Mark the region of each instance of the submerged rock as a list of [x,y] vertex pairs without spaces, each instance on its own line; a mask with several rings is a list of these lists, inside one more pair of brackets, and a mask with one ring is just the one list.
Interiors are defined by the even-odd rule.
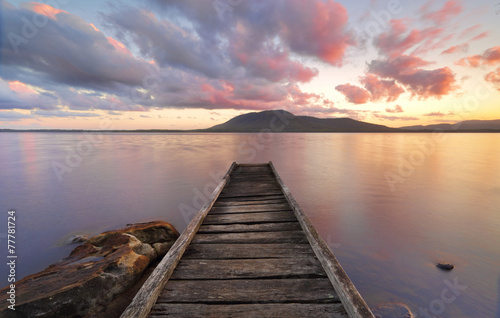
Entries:
[[[103,311],[109,303],[133,286],[140,278],[150,263],[157,259],[158,254],[166,253],[166,248],[171,246],[179,234],[169,223],[158,221],[147,223],[138,224],[127,228],[106,232],[91,238],[83,244],[75,248],[68,257],[38,273],[27,277],[16,283],[16,314],[23,315],[27,317],[79,317],[94,316],[98,313]],[[0,302],[5,303],[8,289],[4,288],[0,293]],[[0,316],[6,313],[1,308]]]
[[371,310],[376,318],[411,318],[415,317],[408,306],[402,303],[386,303],[378,305],[375,309]]
[[454,269],[454,265],[450,263],[445,262],[441,262],[435,265],[437,266],[437,267],[443,270],[450,270]]
[[88,240],[89,238],[89,236],[85,234],[81,234],[77,235],[74,235],[69,238],[67,242],[68,242],[68,245],[80,243],[82,243]]

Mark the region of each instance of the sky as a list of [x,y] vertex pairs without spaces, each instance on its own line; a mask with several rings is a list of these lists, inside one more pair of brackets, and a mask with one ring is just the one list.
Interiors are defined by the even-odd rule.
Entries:
[[297,115],[321,117],[346,117],[394,127],[477,120],[500,119],[500,0],[448,1],[377,0],[343,1],[319,0],[188,0],[101,1],[51,0],[42,2],[0,1],[0,128],[19,129],[190,129],[207,128],[244,113],[282,108]]

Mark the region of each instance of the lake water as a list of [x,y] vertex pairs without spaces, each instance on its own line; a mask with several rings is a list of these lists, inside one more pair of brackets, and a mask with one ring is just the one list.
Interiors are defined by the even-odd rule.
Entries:
[[[84,233],[94,235],[106,230],[122,227],[129,223],[162,220],[170,222],[181,232],[191,216],[233,162],[272,162],[371,308],[383,303],[405,303],[420,317],[500,317],[500,134],[249,134],[166,134],[112,133],[108,134],[60,133],[0,133],[0,247],[6,255],[7,210],[16,209],[16,249],[18,257],[17,279],[39,271],[69,254],[73,247],[64,244],[71,235]],[[449,273],[436,268],[435,264],[441,260],[453,263],[457,267]],[[1,286],[7,286],[7,267],[0,266]]]

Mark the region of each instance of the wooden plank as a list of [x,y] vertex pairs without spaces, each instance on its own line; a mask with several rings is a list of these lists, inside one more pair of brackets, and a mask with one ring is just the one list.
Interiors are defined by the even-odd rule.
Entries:
[[145,282],[134,298],[131,303],[122,314],[120,318],[141,318],[146,317],[171,275],[186,249],[192,240],[205,217],[212,207],[213,204],[227,182],[230,174],[236,165],[234,161],[228,171],[210,197],[208,202],[195,216],[188,225],[150,276]]
[[183,279],[187,280],[200,279],[229,279],[270,278],[288,278],[292,277],[299,278],[312,278],[327,277],[319,261],[314,256],[307,258],[280,258],[250,259],[229,259],[223,260],[201,259],[182,259],[178,264],[170,279]]
[[288,222],[266,223],[244,224],[224,224],[204,225],[200,226],[198,233],[227,233],[231,232],[235,233],[248,232],[260,232],[283,231],[290,231],[301,230],[300,224],[296,221],[294,222]]
[[223,194],[221,192],[220,197],[225,198],[231,198],[235,197],[236,198],[245,199],[248,197],[269,196],[283,195],[281,190],[271,190],[265,192],[251,191],[243,192],[245,191],[233,192],[227,192]]
[[269,200],[249,201],[227,201],[217,200],[214,205],[214,207],[236,206],[248,206],[252,205],[273,204],[288,204],[288,202],[283,198],[284,199]]
[[307,303],[303,304],[291,303],[278,303],[276,304],[226,304],[222,305],[208,304],[159,304],[155,305],[149,317],[152,318],[175,317],[182,318],[186,317],[197,318],[218,318],[222,317],[233,318],[247,317],[248,318],[266,318],[270,317],[279,318],[288,318],[295,317],[302,318],[306,317],[325,318],[346,318],[348,317],[341,303],[325,304],[313,304]]
[[349,316],[355,318],[376,318],[373,314],[364,300],[361,296],[348,276],[327,245],[320,236],[300,206],[293,197],[290,190],[288,189],[275,169],[271,161],[270,166],[277,180],[280,184],[284,194],[294,211],[297,218],[300,223],[307,238],[317,257],[321,263],[331,282],[338,294]]
[[241,213],[233,214],[208,214],[203,223],[204,224],[221,224],[244,223],[253,223],[276,222],[285,222],[296,221],[296,217],[294,216],[293,212],[288,212],[259,213],[239,214]]
[[213,207],[209,213],[212,214],[238,213],[266,212],[279,211],[291,211],[291,208],[288,203],[283,204],[263,204],[259,205],[241,206],[217,207]]
[[312,278],[310,279],[257,279],[217,280],[172,280],[167,284],[158,298],[158,303],[181,303],[185,302],[194,303],[247,303],[251,302],[258,303],[338,303],[339,299],[331,284],[327,278]]
[[230,196],[255,196],[259,195],[280,194],[281,190],[277,187],[269,188],[261,188],[257,187],[249,189],[247,189],[240,187],[236,187],[232,188],[225,188],[221,194],[223,197]]
[[280,243],[278,244],[191,244],[184,254],[182,259],[239,259],[264,258],[268,257],[279,258],[298,258],[316,256],[309,244],[302,244]]
[[280,194],[272,195],[249,196],[238,197],[226,197],[224,198],[219,196],[217,202],[248,202],[257,201],[274,200],[278,199],[282,200],[286,200],[285,196],[281,192]]
[[281,243],[293,243],[297,244],[307,243],[307,239],[302,231],[285,231],[281,232],[261,232],[239,233],[208,234],[197,234],[192,241],[195,244],[251,244],[249,243],[258,244]]

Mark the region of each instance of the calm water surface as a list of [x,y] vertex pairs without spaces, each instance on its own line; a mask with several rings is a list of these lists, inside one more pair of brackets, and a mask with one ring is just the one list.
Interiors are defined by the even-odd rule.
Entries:
[[[449,134],[439,138],[430,134],[108,134],[86,135],[79,133],[0,133],[0,235],[0,249],[6,250],[7,210],[17,210],[17,232],[18,278],[37,272],[67,255],[74,246],[66,246],[65,242],[71,235],[85,233],[92,235],[131,223],[161,219],[170,222],[181,232],[192,214],[180,212],[197,208],[232,162],[273,162],[282,177],[371,307],[384,303],[405,303],[420,317],[430,316],[449,317],[500,317],[500,134]],[[434,264],[442,259],[451,262],[457,267],[449,273],[437,269]],[[3,265],[0,269],[2,286],[7,285],[7,268]]]

